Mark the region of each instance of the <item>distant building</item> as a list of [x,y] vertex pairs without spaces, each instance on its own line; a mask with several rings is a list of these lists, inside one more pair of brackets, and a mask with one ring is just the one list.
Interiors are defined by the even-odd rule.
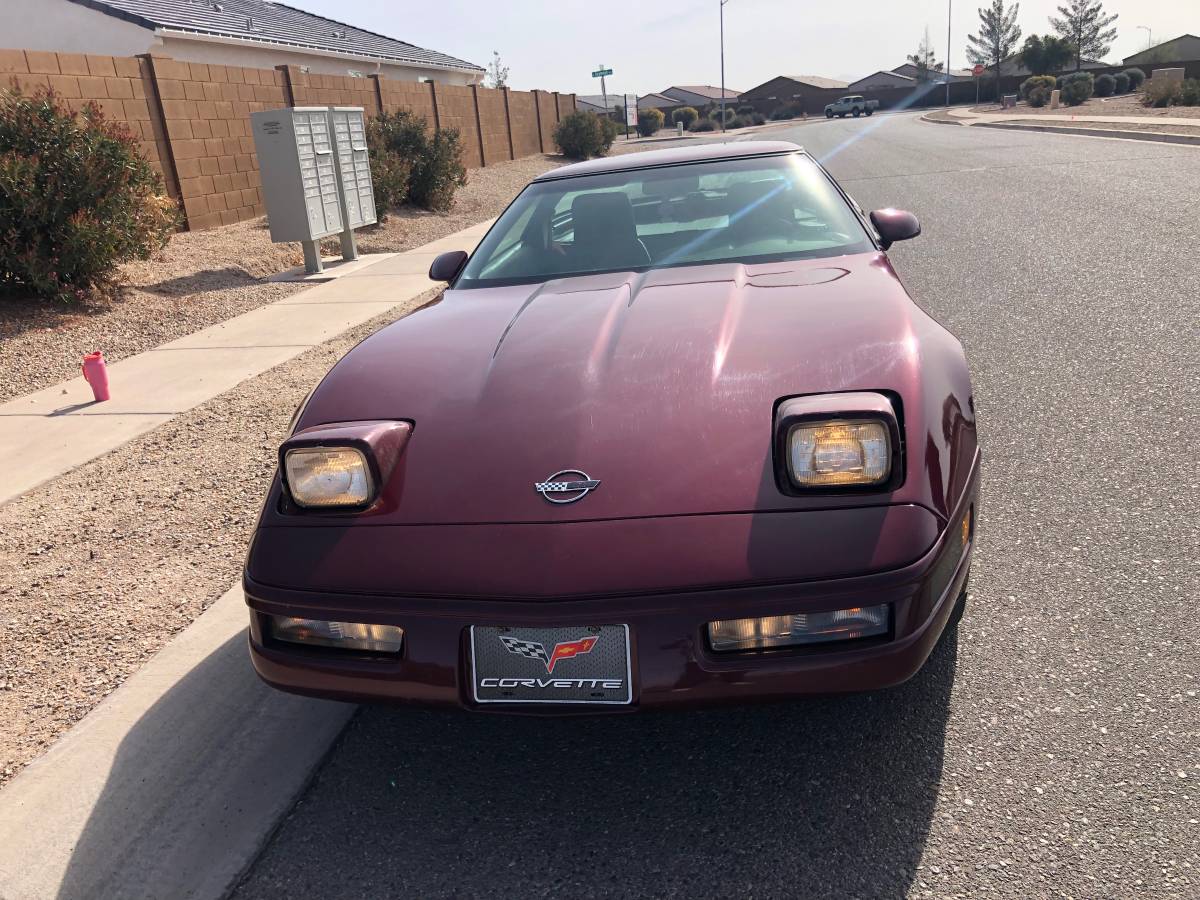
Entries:
[[1123,65],[1131,65],[1148,64],[1159,62],[1170,62],[1200,60],[1200,37],[1190,34],[1185,34],[1124,58]]
[[[590,111],[599,114],[605,114],[605,95],[601,94],[576,95],[576,109],[584,111]],[[607,96],[607,112],[612,113],[624,103],[624,95],[618,92],[609,92]]]
[[779,106],[803,99],[807,95],[822,91],[844,89],[848,87],[848,82],[813,75],[781,75],[740,94],[737,99],[740,102],[761,104],[766,107],[772,104]]
[[[677,100],[677,105],[699,107],[720,103],[721,97],[721,88],[709,85],[684,85],[669,87],[656,93]],[[727,105],[735,103],[740,93],[735,90],[726,88],[725,93],[725,101]]]
[[278,3],[261,0],[0,0],[0,33],[5,46],[22,49],[121,56],[155,52],[185,62],[267,68],[285,64],[305,67],[312,73],[361,76],[377,73],[395,80],[432,81],[463,85],[481,82],[486,70],[472,63]]
[[659,93],[652,93],[639,97],[637,103],[639,110],[648,109],[671,110],[683,106],[690,105],[675,98]]
[[[907,63],[889,70],[894,73],[907,76],[916,80],[920,79],[919,70],[917,66],[911,63]],[[953,82],[969,80],[974,76],[970,69],[951,69],[949,73],[949,80]],[[942,72],[928,72],[928,80],[944,84],[948,77]]]
[[914,88],[919,83],[915,77],[901,74],[891,71],[878,71],[847,85],[847,91],[860,92],[873,89],[890,88]]
[[[1000,73],[1002,77],[1012,76],[1025,77],[1032,75],[1029,69],[1020,64],[1018,56],[1014,54],[1003,61],[1000,66]],[[1083,59],[1081,63],[1081,70],[1105,68],[1110,65],[1103,61],[1091,59]],[[1061,71],[1075,71],[1073,57]],[[987,78],[994,77],[994,69],[989,67],[982,77]]]

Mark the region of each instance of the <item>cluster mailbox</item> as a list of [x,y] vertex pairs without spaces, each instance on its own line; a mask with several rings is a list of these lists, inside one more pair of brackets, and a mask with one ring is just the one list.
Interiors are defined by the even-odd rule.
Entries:
[[302,242],[307,272],[322,272],[318,240],[338,233],[341,238],[343,259],[357,259],[352,229],[377,222],[366,140],[364,110],[357,107],[296,107],[251,113],[252,126],[272,240],[276,242]]

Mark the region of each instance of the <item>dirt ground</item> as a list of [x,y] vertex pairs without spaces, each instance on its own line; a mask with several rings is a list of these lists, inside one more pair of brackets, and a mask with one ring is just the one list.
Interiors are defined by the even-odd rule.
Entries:
[[1012,120],[1014,124],[1024,124],[1046,126],[1057,124],[1065,127],[1095,129],[1113,131],[1129,131],[1177,134],[1200,135],[1200,120],[1194,125],[1162,124],[1154,124],[1134,122],[1096,122],[1079,120],[1067,122],[1052,122],[1046,119],[1020,118]]
[[[111,363],[303,290],[304,285],[268,282],[265,278],[303,262],[299,244],[272,244],[264,218],[209,230],[178,233],[164,249],[149,260],[126,264],[119,275],[123,287],[115,299],[74,306],[0,297],[0,403],[78,375],[81,356],[100,349]],[[411,249],[497,215],[533,176],[564,163],[560,156],[540,155],[470,171],[468,184],[459,191],[453,210],[445,214],[413,209],[390,215],[384,223],[357,232],[358,246],[362,253],[393,252]]]

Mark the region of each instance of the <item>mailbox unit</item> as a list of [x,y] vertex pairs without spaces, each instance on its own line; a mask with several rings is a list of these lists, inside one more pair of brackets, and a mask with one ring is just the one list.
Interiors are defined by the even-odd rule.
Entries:
[[361,108],[296,107],[251,113],[252,125],[271,237],[274,242],[300,241],[304,244],[306,267],[311,273],[323,270],[316,241],[338,233],[341,237],[344,260],[357,258],[352,229],[376,222],[363,112]]

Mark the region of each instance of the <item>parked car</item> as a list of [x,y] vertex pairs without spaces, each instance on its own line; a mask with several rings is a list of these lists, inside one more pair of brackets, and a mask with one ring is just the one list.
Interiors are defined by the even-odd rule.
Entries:
[[981,478],[975,411],[966,361],[959,342],[911,300],[888,261],[887,248],[921,232],[915,216],[889,208],[865,215],[814,158],[789,142],[748,142],[666,150],[594,160],[549,171],[526,187],[470,255],[457,250],[435,258],[429,275],[449,285],[442,298],[368,337],[336,364],[298,409],[250,547],[244,578],[253,665],[264,680],[287,691],[354,700],[384,700],[522,712],[618,711],[881,688],[910,678],[964,609]]
[[870,116],[878,109],[879,101],[875,100],[867,100],[860,95],[849,95],[841,98],[825,107],[825,116],[830,119],[834,116],[844,117],[848,114],[858,117],[863,114]]

